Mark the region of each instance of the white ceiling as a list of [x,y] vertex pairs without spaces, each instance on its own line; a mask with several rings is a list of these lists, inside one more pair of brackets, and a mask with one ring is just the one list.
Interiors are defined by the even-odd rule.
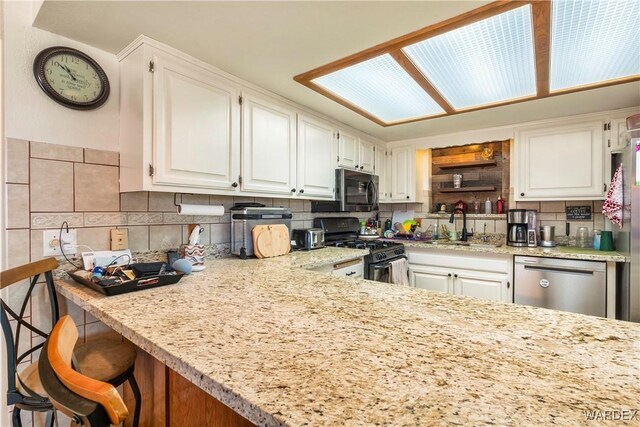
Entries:
[[516,123],[553,117],[599,111],[640,105],[640,82],[630,83],[419,122],[384,128],[295,82],[294,76],[335,60],[486,4],[488,1],[357,1],[335,2],[290,1],[286,2],[264,1],[253,2],[237,1],[71,1],[45,0],[34,21],[34,26],[99,48],[116,54],[141,33],[165,43],[230,73],[384,140],[391,141]]

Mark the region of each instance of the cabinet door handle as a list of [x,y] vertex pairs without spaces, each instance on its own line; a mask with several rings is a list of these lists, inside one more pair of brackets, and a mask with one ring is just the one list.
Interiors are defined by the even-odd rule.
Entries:
[[459,276],[456,274],[454,274],[454,278],[457,278]]
[[237,182],[233,182],[231,186],[234,188],[238,187],[238,183]]
[[453,275],[450,273],[448,273],[448,277],[451,277]]
[[507,285],[507,289],[511,288],[510,287],[510,283],[508,280],[506,284]]
[[521,197],[525,196],[525,193],[523,192],[521,193],[520,194]]
[[406,199],[410,199],[410,195],[409,197],[407,194]]
[[605,191],[606,193],[607,188],[607,184],[605,183],[603,184],[604,188],[603,186],[603,191]]
[[365,166],[360,166],[361,171],[364,167]]
[[293,187],[291,190],[292,193],[295,193],[296,191],[295,187],[294,189]]
[[346,276],[351,276],[357,274],[355,273],[357,272],[353,271],[349,273],[346,273]]
[[355,165],[355,168],[358,169],[359,167],[359,165]]
[[299,192],[299,194],[303,194],[304,193],[304,189],[301,189]]

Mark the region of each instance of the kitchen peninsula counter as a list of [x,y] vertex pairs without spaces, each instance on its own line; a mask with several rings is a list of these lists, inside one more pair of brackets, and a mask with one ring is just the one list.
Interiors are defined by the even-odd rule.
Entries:
[[306,269],[366,255],[365,251],[329,248],[315,251],[262,260],[219,259],[206,262],[206,270],[183,278],[178,284],[111,297],[104,296],[71,281],[59,280],[56,286],[61,293],[185,378],[252,422],[261,425],[477,425],[487,423],[502,425],[587,425],[585,410],[637,410],[640,391],[640,325],[531,307],[490,302],[358,279],[340,278]]

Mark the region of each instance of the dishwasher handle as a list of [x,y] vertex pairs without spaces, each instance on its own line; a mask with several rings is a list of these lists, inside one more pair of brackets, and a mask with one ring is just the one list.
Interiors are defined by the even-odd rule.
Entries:
[[594,272],[595,271],[591,270],[571,268],[564,268],[558,267],[544,266],[524,265],[524,270],[533,270],[544,271],[565,273],[574,274],[580,274],[593,276]]

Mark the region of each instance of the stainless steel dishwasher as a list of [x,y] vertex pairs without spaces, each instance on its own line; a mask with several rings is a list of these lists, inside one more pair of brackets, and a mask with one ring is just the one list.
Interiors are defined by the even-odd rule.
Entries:
[[528,305],[597,316],[606,317],[606,262],[599,262],[546,258],[538,257],[516,256],[514,260],[514,303]]

